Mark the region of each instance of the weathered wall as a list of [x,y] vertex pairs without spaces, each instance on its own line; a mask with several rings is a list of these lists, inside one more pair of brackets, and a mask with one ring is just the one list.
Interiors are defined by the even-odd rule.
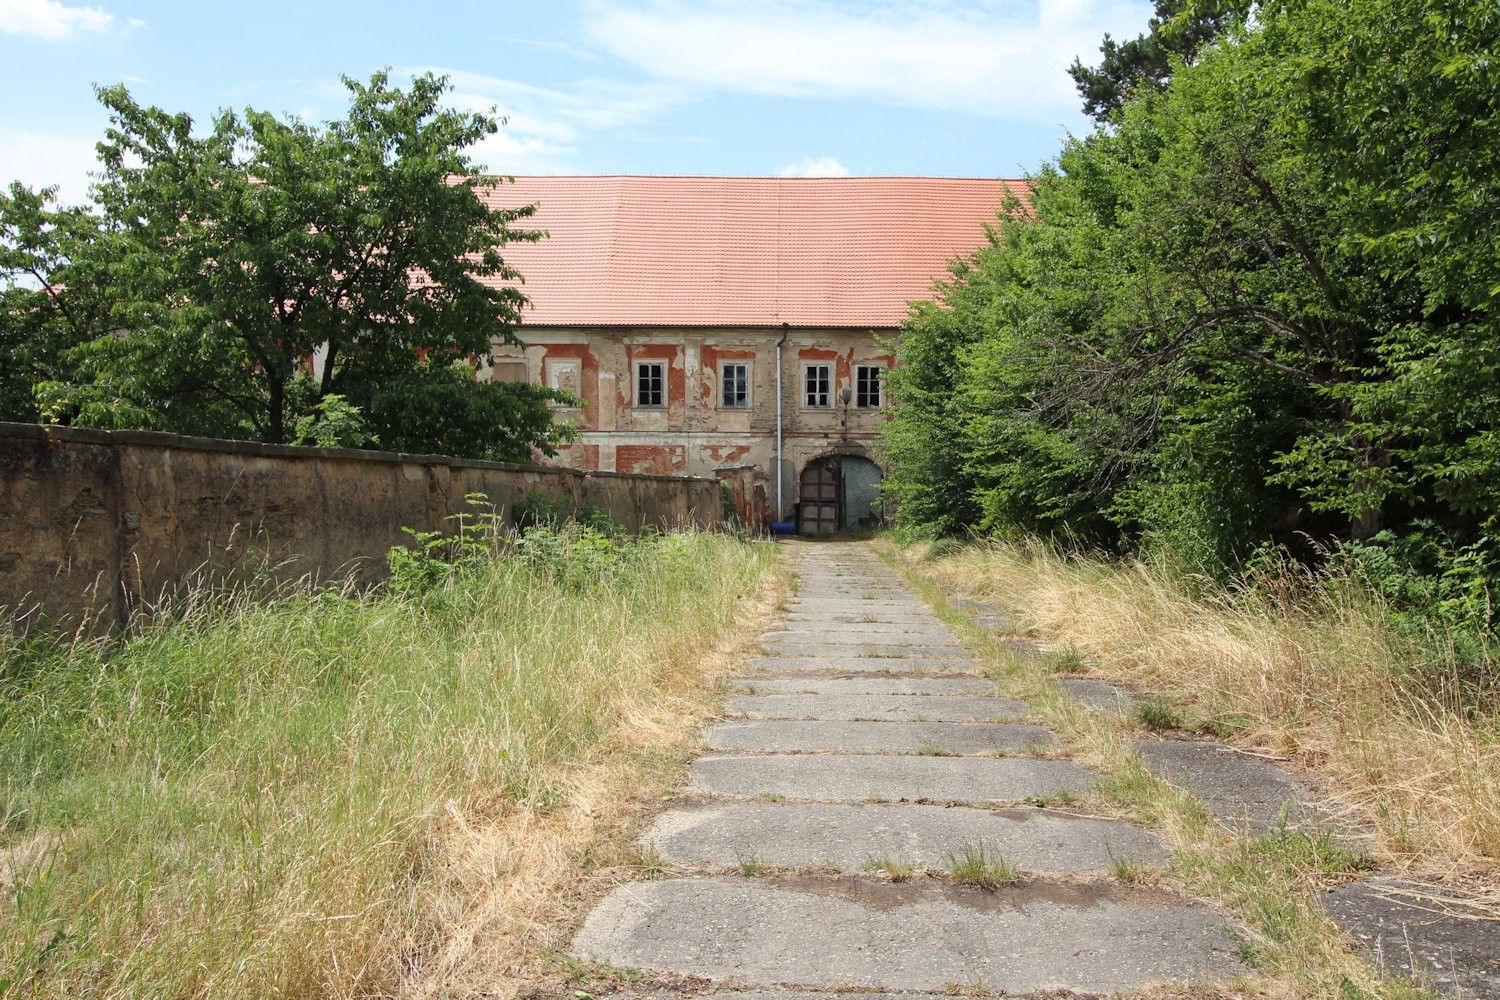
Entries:
[[464,507],[467,493],[483,493],[507,515],[518,498],[537,491],[580,507],[597,506],[632,528],[690,523],[709,528],[723,523],[720,485],[715,479],[584,472],[556,467],[479,462],[434,456],[266,445],[142,432],[108,432],[0,423],[0,607],[58,624],[75,623],[86,613],[112,624],[121,621],[140,600],[151,601],[205,567],[228,572],[270,564],[277,579],[341,577],[352,572],[365,583],[384,577],[386,549],[407,539],[401,527],[432,530]]
[[[561,453],[558,462],[574,468],[709,476],[751,465],[771,505],[775,505],[776,345],[783,332],[778,325],[759,328],[527,327],[525,349],[496,344],[508,376],[562,387],[578,393],[585,405],[560,412],[582,430],[577,441]],[[782,401],[785,514],[797,499],[798,474],[812,461],[829,454],[851,454],[881,462],[877,438],[889,415],[886,407],[845,407],[838,401],[841,389],[854,387],[855,366],[868,363],[887,369],[895,362],[880,334],[895,336],[894,330],[800,328],[789,331],[782,355]],[[666,362],[666,407],[640,409],[633,404],[633,363],[646,358]],[[740,409],[721,406],[718,377],[724,362],[742,362],[750,365],[749,406]],[[830,366],[832,406],[807,407],[803,389],[804,366],[823,363]]]

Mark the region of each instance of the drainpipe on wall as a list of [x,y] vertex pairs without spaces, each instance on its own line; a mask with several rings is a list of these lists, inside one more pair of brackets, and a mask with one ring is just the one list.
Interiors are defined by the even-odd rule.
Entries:
[[775,359],[775,388],[776,410],[775,449],[776,473],[776,509],[773,521],[780,522],[784,519],[783,448],[783,423],[782,350],[789,334],[789,322],[782,322],[782,335],[776,344]]

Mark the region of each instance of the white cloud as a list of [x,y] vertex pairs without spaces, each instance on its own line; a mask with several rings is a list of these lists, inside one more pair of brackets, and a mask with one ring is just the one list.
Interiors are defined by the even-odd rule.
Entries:
[[787,165],[777,172],[778,177],[847,177],[851,172],[834,157],[827,156],[815,158],[808,156],[797,162]]
[[[65,40],[80,31],[101,33],[114,23],[114,16],[101,8],[90,6],[68,6],[58,0],[0,0],[0,32],[29,36],[52,41]],[[133,17],[130,21],[131,26],[137,26],[138,22]]]
[[940,0],[858,3],[804,0],[595,0],[586,8],[584,32],[593,44],[657,77],[718,89],[776,96],[875,100],[887,104],[1051,121],[1060,113],[1076,113],[1077,97],[1066,70],[1076,56],[1092,59],[1104,33],[1135,34],[1150,12],[1144,0],[985,0],[962,4]]
[[507,120],[498,133],[476,146],[472,153],[487,169],[502,173],[557,173],[576,169],[578,144],[593,136],[641,126],[684,99],[678,87],[593,79],[581,80],[566,90],[551,89],[478,73],[434,67],[418,67],[402,71],[412,75],[427,71],[448,76],[454,86],[448,97],[450,105],[465,110],[488,113],[493,110]]
[[59,200],[64,204],[78,204],[87,199],[90,172],[98,168],[95,146],[98,138],[20,130],[0,129],[0,186],[8,187],[15,179],[37,189],[55,185],[59,188]]

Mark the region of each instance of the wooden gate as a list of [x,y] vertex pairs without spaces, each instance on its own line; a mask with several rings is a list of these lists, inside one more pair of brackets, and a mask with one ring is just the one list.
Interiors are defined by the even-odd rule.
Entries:
[[838,529],[841,521],[840,501],[842,489],[838,470],[830,463],[819,461],[805,467],[800,477],[799,500],[799,533],[804,535],[823,536],[833,535]]

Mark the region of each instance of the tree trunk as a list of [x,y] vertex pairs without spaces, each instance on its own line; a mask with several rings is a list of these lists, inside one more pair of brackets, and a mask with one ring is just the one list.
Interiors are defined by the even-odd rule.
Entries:
[[265,437],[266,443],[280,444],[286,442],[285,417],[285,380],[267,370],[266,376],[269,384],[269,409]]

